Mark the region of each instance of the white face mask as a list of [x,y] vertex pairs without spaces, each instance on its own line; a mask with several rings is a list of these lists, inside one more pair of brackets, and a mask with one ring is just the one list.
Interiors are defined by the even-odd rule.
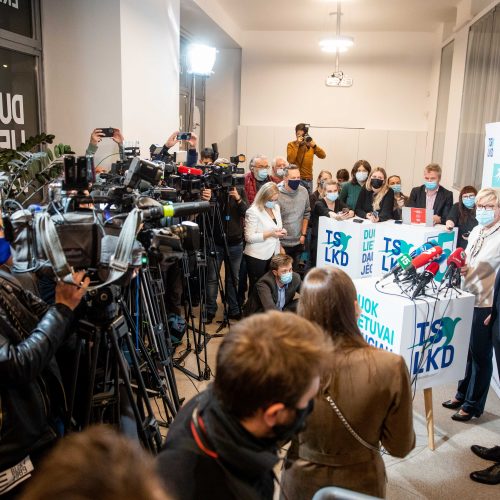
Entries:
[[365,182],[368,177],[368,172],[366,172],[360,171],[362,172],[357,172],[355,175],[358,182]]

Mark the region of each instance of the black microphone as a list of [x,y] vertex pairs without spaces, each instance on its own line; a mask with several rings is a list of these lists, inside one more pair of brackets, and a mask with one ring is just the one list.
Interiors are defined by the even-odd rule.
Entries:
[[153,207],[143,210],[142,211],[143,219],[145,220],[160,219],[164,217],[178,217],[187,216],[204,212],[208,212],[210,209],[210,203],[206,201],[198,201],[196,202],[188,202],[169,204],[162,205],[161,207]]
[[439,264],[436,262],[431,262],[425,269],[423,273],[419,276],[417,284],[412,296],[412,299],[414,299],[425,290],[425,288],[435,277],[439,270]]

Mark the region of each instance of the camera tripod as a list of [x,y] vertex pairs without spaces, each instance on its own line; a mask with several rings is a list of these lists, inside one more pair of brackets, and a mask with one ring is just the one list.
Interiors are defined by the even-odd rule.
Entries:
[[[123,314],[119,314],[114,320],[98,324],[85,320],[80,320],[77,333],[78,341],[75,356],[75,370],[70,393],[68,427],[73,426],[84,428],[92,423],[101,422],[126,427],[131,420],[135,421],[135,429],[127,433],[136,435],[146,449],[156,454],[163,444],[157,421],[154,415],[126,320]],[[135,392],[131,382],[130,371],[134,378],[136,386]],[[77,393],[83,394],[83,398],[76,400]],[[107,294],[107,290],[101,290],[99,294]],[[80,387],[85,388],[79,392]],[[118,308],[113,308],[115,313]]]

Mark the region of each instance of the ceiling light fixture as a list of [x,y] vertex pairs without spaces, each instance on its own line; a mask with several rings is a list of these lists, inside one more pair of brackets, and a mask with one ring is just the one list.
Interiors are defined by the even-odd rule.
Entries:
[[329,14],[331,16],[337,15],[336,26],[336,35],[322,40],[318,43],[322,51],[330,53],[339,52],[345,52],[354,45],[354,41],[353,37],[341,35],[341,3],[339,0],[337,3],[337,11]]

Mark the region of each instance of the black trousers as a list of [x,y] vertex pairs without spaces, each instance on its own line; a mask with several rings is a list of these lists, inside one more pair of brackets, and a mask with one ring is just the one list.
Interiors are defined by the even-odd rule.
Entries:
[[249,296],[251,294],[255,284],[268,270],[271,259],[265,260],[259,259],[246,255],[245,256],[249,281]]
[[299,244],[291,247],[283,247],[285,251],[286,254],[293,258],[293,264],[292,264],[294,273],[295,272],[299,272],[299,263],[300,257],[304,250],[304,245]]

